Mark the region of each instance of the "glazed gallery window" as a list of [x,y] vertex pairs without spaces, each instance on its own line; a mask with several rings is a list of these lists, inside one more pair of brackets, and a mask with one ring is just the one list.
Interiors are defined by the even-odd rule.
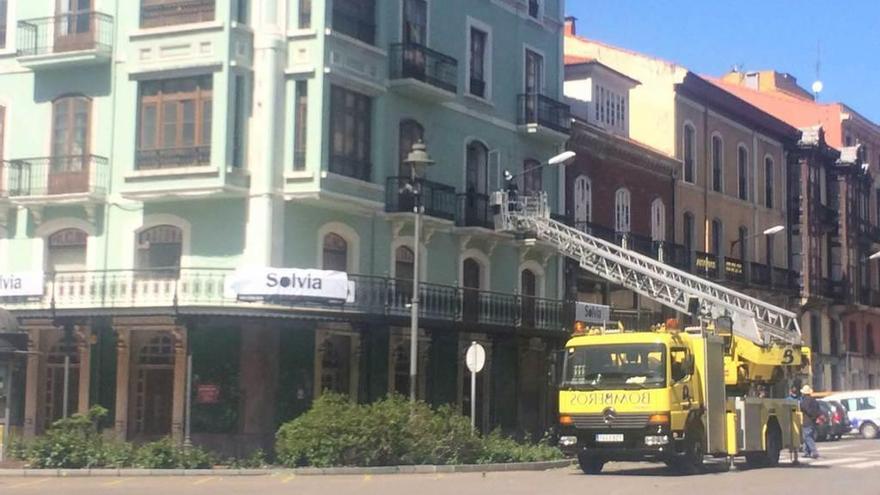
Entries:
[[749,157],[748,150],[743,146],[739,146],[737,150],[738,176],[738,195],[739,199],[748,201],[749,197],[748,193],[749,181],[749,176],[748,172],[749,168]]
[[78,271],[85,270],[86,266],[86,250],[88,236],[84,231],[73,228],[58,231],[49,236],[47,240],[46,259],[46,268],[50,273],[54,273],[68,271]]
[[594,120],[600,125],[609,128],[615,128],[621,130],[626,130],[627,97],[617,92],[598,84],[594,86]]
[[215,14],[215,0],[141,0],[140,25],[143,28],[159,27],[192,23],[213,21]]
[[625,189],[618,189],[615,195],[615,231],[625,233],[630,231],[630,200],[631,198],[629,190]]
[[696,165],[695,161],[696,153],[696,145],[695,130],[693,126],[689,125],[685,125],[684,129],[683,144],[684,166],[684,180],[689,183],[695,183],[695,171]]
[[484,31],[471,27],[469,35],[470,51],[469,49],[470,56],[469,71],[470,75],[468,88],[470,94],[483,98],[487,98],[487,64],[488,34]]
[[373,44],[375,40],[376,23],[375,22],[375,0],[333,0],[332,23],[333,29],[354,38],[369,44]]
[[300,171],[305,170],[307,153],[308,111],[308,81],[297,81],[295,84],[295,101],[294,128],[294,170]]
[[322,249],[323,262],[321,267],[325,270],[329,270],[347,272],[348,258],[348,242],[341,236],[334,233],[329,233],[324,237]]
[[180,228],[170,225],[161,225],[141,231],[137,236],[138,269],[148,270],[154,274],[174,276],[178,273],[181,263],[183,234]]
[[298,0],[298,8],[299,12],[298,17],[298,29],[307,29],[311,27],[312,9],[312,0]]
[[329,168],[330,172],[360,180],[369,181],[371,176],[371,133],[372,103],[370,97],[333,85],[331,91],[330,114],[329,124],[330,130],[330,159]]
[[171,168],[185,166],[206,165],[210,164],[211,146],[212,103],[212,76],[207,75],[196,77],[148,81],[140,83],[139,106],[138,145],[136,162],[139,169]]
[[774,206],[774,161],[768,157],[765,160],[765,206],[772,209]]
[[723,142],[719,136],[712,136],[712,190],[718,192],[723,192]]
[[89,155],[91,100],[82,96],[66,96],[53,101],[52,143],[52,154],[48,179],[48,190],[50,194],[58,194],[84,192],[88,190],[89,176]]

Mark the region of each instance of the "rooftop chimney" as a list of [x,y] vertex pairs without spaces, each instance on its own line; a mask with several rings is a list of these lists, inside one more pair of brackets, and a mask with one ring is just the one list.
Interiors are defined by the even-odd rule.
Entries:
[[573,16],[566,16],[565,19],[565,25],[564,34],[567,36],[576,36],[576,26],[577,18]]

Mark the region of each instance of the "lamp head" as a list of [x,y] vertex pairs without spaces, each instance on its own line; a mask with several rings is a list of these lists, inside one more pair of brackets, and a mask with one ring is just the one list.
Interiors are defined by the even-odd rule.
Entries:
[[413,146],[404,163],[412,167],[418,176],[429,166],[433,165],[435,161],[431,159],[427,152],[426,146],[421,139],[412,145]]
[[555,166],[564,166],[568,164],[572,160],[576,157],[576,153],[572,151],[566,151],[549,159],[548,165]]
[[786,228],[785,227],[781,225],[777,225],[769,228],[763,231],[764,236],[765,235],[773,235],[778,233],[784,230]]
[[879,251],[872,254],[867,258],[870,260],[875,260],[880,259],[880,251]]

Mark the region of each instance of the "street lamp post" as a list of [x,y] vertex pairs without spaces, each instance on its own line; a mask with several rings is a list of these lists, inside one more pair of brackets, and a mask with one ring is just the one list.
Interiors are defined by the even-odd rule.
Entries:
[[[730,254],[733,254],[734,247],[737,243],[746,241],[762,235],[765,236],[772,236],[784,230],[786,228],[782,225],[775,225],[777,226],[770,227],[761,232],[740,239],[736,239],[730,243]],[[744,276],[745,274],[744,280],[749,281],[751,277],[749,271],[746,267],[746,260],[742,258],[741,262],[743,267]],[[769,252],[767,253],[768,267],[771,272],[770,276],[772,284],[772,266],[770,266],[770,260],[773,254]]]
[[429,165],[433,165],[434,161],[430,159],[425,144],[420,140],[414,144],[404,163],[410,167],[410,180],[407,188],[413,197],[414,229],[413,271],[411,307],[410,352],[409,388],[409,400],[415,403],[417,396],[418,350],[419,307],[420,297],[419,291],[420,267],[421,260],[420,253],[422,222],[422,216],[424,212],[424,207],[422,203],[422,192],[419,177]]

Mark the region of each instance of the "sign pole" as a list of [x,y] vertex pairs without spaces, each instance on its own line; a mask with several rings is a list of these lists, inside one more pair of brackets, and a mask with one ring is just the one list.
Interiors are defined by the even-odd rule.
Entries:
[[471,422],[472,430],[476,430],[475,424],[476,404],[476,374],[475,370],[470,372],[471,376]]

